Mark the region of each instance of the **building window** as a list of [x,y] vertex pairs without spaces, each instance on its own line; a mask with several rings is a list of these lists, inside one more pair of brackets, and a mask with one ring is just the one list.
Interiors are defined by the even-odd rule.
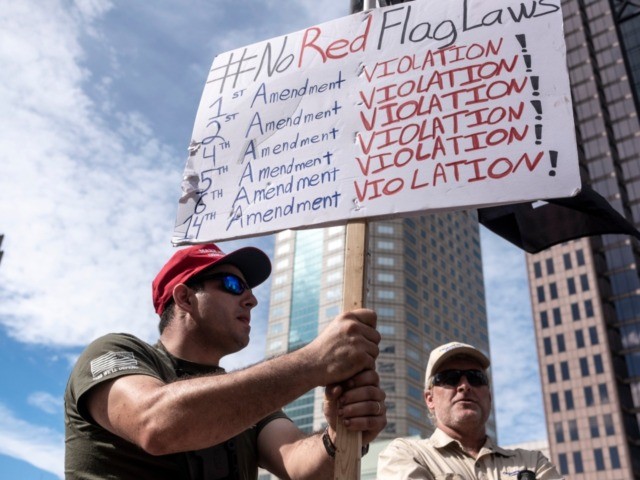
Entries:
[[572,266],[571,257],[569,253],[565,253],[563,256],[564,268],[567,269],[567,270],[572,268]]
[[602,357],[600,354],[596,354],[593,358],[594,362],[594,367],[596,375],[604,372]]
[[394,283],[395,281],[395,275],[392,273],[383,273],[381,272],[376,274],[377,281],[384,283]]
[[381,345],[380,348],[380,353],[383,354],[395,354],[396,348],[395,350],[395,345],[391,344],[389,345]]
[[377,368],[378,372],[383,373],[395,373],[395,363],[391,362],[380,362],[377,364]]
[[395,259],[392,257],[379,256],[376,261],[378,265],[382,266],[393,267],[395,263]]
[[574,402],[572,392],[571,390],[566,390],[564,393],[565,400],[566,410],[573,410],[574,408]]
[[595,345],[599,344],[599,340],[597,331],[597,327],[594,326],[589,328],[589,333],[591,344],[591,345]]
[[559,325],[563,322],[562,321],[561,315],[560,308],[555,307],[552,312],[554,321],[554,325]]
[[568,292],[570,295],[576,294],[576,289],[575,280],[572,278],[568,278],[567,280],[567,284]]
[[377,310],[378,317],[383,317],[392,319],[396,317],[396,313],[395,308],[391,307],[379,307]]
[[422,414],[422,409],[420,409],[412,405],[408,405],[407,409],[410,416],[411,416],[418,419],[422,419],[423,413]]
[[566,351],[566,348],[563,334],[559,334],[556,336],[558,352],[562,352]]
[[555,282],[553,282],[549,284],[550,294],[550,298],[553,299],[557,299],[558,297],[558,293],[557,286]]
[[570,378],[568,362],[564,361],[560,363],[560,365],[562,380],[569,380]]
[[582,473],[585,471],[584,470],[581,453],[580,451],[574,451],[573,454],[574,469],[575,473]]
[[568,422],[568,426],[570,439],[571,441],[575,441],[579,439],[578,431],[577,422],[576,420],[569,420]]
[[393,241],[386,241],[378,240],[377,245],[378,249],[383,250],[392,250],[396,247],[395,246]]
[[580,320],[580,316],[579,305],[576,303],[572,303],[571,306],[572,319],[575,321]]
[[394,226],[391,224],[384,224],[380,223],[376,225],[377,231],[377,232],[383,234],[394,234]]
[[387,300],[391,300],[395,298],[395,292],[390,290],[378,290],[377,293],[377,297],[380,299]]
[[590,288],[589,283],[588,277],[586,274],[582,274],[580,277],[580,279],[582,291],[589,291]]
[[411,329],[407,329],[406,336],[407,340],[412,342],[416,344],[420,344],[420,336],[412,330]]
[[564,438],[564,432],[562,422],[555,422],[554,425],[556,443],[562,443],[565,441]]
[[604,421],[605,433],[607,436],[611,436],[615,434],[615,428],[613,422],[612,415],[610,414],[605,414],[603,417]]
[[582,249],[576,251],[576,256],[577,264],[578,266],[582,266],[585,265],[585,259],[584,254]]
[[408,393],[409,397],[413,398],[419,401],[422,401],[424,397],[422,396],[424,395],[423,390],[416,387],[412,385],[408,385]]
[[383,325],[381,324],[377,326],[377,329],[381,335],[395,335],[395,327],[392,325]]
[[544,349],[545,355],[551,355],[552,353],[552,349],[551,338],[549,337],[544,337],[543,340]]
[[419,309],[419,303],[418,299],[407,293],[405,296],[406,303],[410,306],[417,310]]
[[597,438],[601,435],[599,433],[598,420],[596,416],[592,416],[590,417],[589,418],[589,425],[591,438]]
[[611,464],[611,468],[613,469],[617,469],[621,468],[621,466],[617,447],[615,446],[611,446],[613,447],[609,447],[609,451]]
[[584,378],[585,377],[589,376],[589,371],[588,362],[586,357],[583,357],[579,359],[581,374]]
[[545,296],[544,287],[542,286],[538,286],[537,289],[537,294],[538,302],[541,303],[545,302]]
[[555,273],[554,271],[553,258],[552,260],[551,258],[546,260],[546,264],[547,274],[550,275]]
[[557,393],[551,393],[550,397],[552,410],[554,412],[559,412],[560,410],[559,398]]
[[607,385],[603,383],[598,385],[599,392],[600,398],[600,402],[603,404],[609,403],[609,398],[607,386]]
[[541,329],[542,328],[548,328],[549,324],[548,317],[548,315],[546,311],[542,311],[540,314]]
[[587,318],[590,318],[594,316],[593,304],[591,300],[586,300],[584,303],[585,310],[585,314]]
[[558,456],[558,465],[561,475],[565,475],[569,474],[568,467],[567,457],[565,453],[560,453]]
[[575,332],[575,336],[576,344],[577,348],[583,348],[585,345],[583,331],[581,330],[576,330]]
[[[422,380],[422,372],[419,371],[415,368],[411,366],[407,366],[407,375],[411,378],[419,382]],[[420,398],[422,397],[420,394]]]
[[535,278],[541,278],[542,276],[542,271],[540,262],[536,261],[538,262],[534,262],[534,272]]
[[601,471],[605,470],[605,466],[604,462],[603,453],[602,449],[598,448],[594,450],[594,458],[596,466],[596,470]]
[[551,383],[555,383],[556,381],[555,369],[553,364],[548,364],[547,367],[548,382]]
[[593,391],[591,386],[585,386],[584,389],[585,404],[587,407],[592,406],[593,406],[595,402],[594,401]]

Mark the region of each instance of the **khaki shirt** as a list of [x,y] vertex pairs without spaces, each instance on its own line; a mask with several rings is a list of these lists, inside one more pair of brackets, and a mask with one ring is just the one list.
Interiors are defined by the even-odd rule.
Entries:
[[521,449],[509,450],[498,447],[489,436],[476,459],[465,453],[459,443],[437,428],[429,439],[395,439],[379,454],[377,476],[377,480],[468,480],[472,479],[487,480],[516,480],[519,471],[529,470],[535,473],[536,480],[560,480],[564,478],[541,452]]

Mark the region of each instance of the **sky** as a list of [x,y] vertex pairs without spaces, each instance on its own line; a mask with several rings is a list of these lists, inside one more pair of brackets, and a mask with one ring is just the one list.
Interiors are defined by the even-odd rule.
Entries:
[[[317,1],[183,0],[0,0],[0,234],[4,234],[0,279],[0,480],[63,479],[64,437],[62,393],[74,361],[87,343],[106,332],[130,332],[152,343],[157,337],[157,318],[151,305],[150,282],[172,251],[171,242],[180,184],[195,114],[211,61],[219,53],[348,15],[349,0]],[[523,252],[485,230],[481,230],[498,436],[502,445],[546,439],[538,366]],[[261,303],[253,314],[252,343],[246,350],[225,360],[223,366],[231,370],[260,361],[264,355],[269,287],[268,281],[254,291]],[[222,243],[225,250],[253,244],[273,253],[272,236]]]

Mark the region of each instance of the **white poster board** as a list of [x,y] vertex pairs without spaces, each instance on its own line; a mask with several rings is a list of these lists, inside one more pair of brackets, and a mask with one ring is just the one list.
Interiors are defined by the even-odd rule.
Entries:
[[377,219],[426,211],[438,211],[570,196],[579,192],[580,184],[560,0],[420,0],[360,13],[218,55],[213,62],[198,109],[185,170],[173,242],[179,245],[265,234],[286,229],[324,226],[361,218]]

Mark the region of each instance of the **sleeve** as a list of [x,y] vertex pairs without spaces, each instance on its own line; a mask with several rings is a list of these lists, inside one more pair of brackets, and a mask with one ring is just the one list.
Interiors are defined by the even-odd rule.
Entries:
[[377,480],[434,480],[434,477],[427,467],[417,462],[416,455],[411,445],[402,439],[395,439],[378,455]]
[[272,421],[281,418],[287,419],[293,423],[293,421],[281,410],[278,411],[271,414],[259,421],[256,425],[256,433],[259,435],[263,428],[267,425]]
[[78,359],[69,379],[68,391],[70,400],[75,403],[78,412],[86,421],[91,421],[83,401],[87,392],[104,382],[128,375],[148,375],[160,379],[158,359],[154,356],[150,346],[133,336],[125,334],[109,334],[94,341],[84,350]]
[[545,455],[538,451],[537,454],[538,455],[536,469],[536,480],[564,480],[564,477],[558,472],[556,468],[545,456]]

